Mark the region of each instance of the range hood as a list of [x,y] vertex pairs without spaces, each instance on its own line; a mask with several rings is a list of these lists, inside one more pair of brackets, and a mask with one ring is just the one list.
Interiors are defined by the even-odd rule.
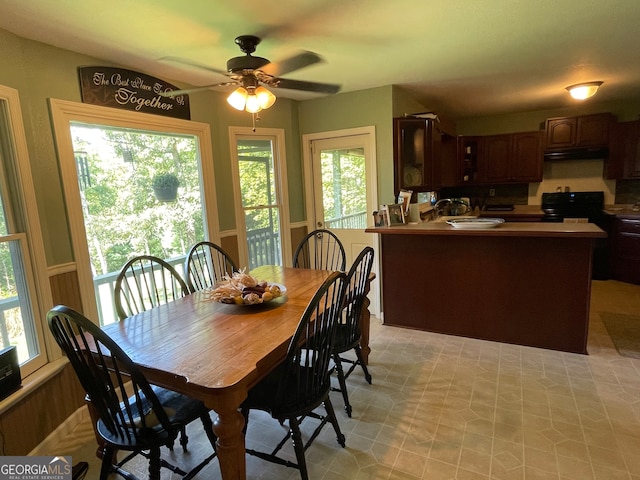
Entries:
[[597,148],[575,148],[563,150],[557,150],[545,151],[544,156],[544,161],[557,160],[576,160],[599,159],[606,159],[609,152],[607,147],[599,147]]

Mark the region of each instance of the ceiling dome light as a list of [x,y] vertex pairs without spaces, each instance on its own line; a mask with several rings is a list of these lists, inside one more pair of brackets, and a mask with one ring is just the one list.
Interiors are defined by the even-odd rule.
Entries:
[[594,82],[590,82],[572,85],[565,88],[574,99],[583,100],[591,97],[595,95],[598,89],[603,83],[602,81],[598,81]]

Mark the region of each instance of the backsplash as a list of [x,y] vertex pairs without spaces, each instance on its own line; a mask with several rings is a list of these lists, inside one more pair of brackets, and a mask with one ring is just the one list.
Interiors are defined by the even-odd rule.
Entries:
[[616,188],[615,203],[622,204],[633,204],[640,201],[640,180],[621,180],[617,182]]
[[[556,192],[559,187],[564,192],[567,186],[570,191],[603,191],[605,196],[605,204],[633,204],[640,201],[640,180],[608,180],[603,178],[604,160],[562,160],[560,161],[548,161],[544,163],[543,181],[538,183],[505,185],[498,184],[494,185],[447,187],[441,190],[439,198],[469,197],[473,206],[481,207],[486,204],[540,205],[542,193]],[[495,196],[490,196],[490,189],[494,190]]]
[[616,181],[603,179],[604,160],[561,160],[544,162],[543,182],[529,184],[528,205],[540,205],[542,193],[556,192],[559,186],[563,192],[567,186],[570,191],[604,191],[605,204],[615,204]]
[[[520,184],[498,185],[450,187],[443,188],[440,193],[439,198],[469,197],[472,207],[478,206],[480,208],[488,204],[503,204],[526,205],[528,200],[528,184]],[[495,196],[490,196],[490,190],[494,190]]]

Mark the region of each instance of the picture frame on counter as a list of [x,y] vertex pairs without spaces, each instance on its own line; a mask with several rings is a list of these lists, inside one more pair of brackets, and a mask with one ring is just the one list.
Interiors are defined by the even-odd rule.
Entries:
[[406,223],[404,212],[403,204],[389,204],[385,205],[387,215],[386,216],[388,222],[387,225],[390,226],[402,225]]
[[403,189],[399,192],[397,200],[398,204],[402,204],[403,208],[403,212],[405,217],[409,215],[409,207],[411,199],[413,194],[413,190],[405,190]]

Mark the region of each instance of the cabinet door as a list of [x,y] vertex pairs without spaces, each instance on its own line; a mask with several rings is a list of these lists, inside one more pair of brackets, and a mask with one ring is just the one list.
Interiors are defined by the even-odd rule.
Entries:
[[429,125],[428,120],[418,119],[396,118],[394,122],[394,147],[395,181],[396,193],[403,189],[418,191],[429,190],[432,184],[432,159],[433,152],[431,143],[429,139]]
[[613,277],[617,280],[636,284],[640,284],[640,220],[623,218],[616,220],[613,254]]
[[571,147],[575,146],[577,135],[577,117],[562,117],[560,118],[551,118],[546,120],[546,148],[549,149]]
[[481,159],[481,176],[482,180],[490,183],[499,182],[507,182],[511,180],[512,135],[495,135],[484,137],[484,147]]
[[577,117],[577,126],[576,147],[608,146],[610,125],[612,116],[609,114],[596,114]]
[[512,152],[513,150],[511,173],[511,179],[515,181],[530,182],[542,182],[543,170],[542,137],[542,131],[530,132],[513,134],[512,139]]

